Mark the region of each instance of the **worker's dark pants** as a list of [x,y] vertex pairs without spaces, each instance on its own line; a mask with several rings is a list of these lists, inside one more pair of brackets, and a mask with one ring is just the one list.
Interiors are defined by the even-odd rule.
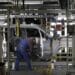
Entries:
[[17,59],[16,57],[15,68],[17,70],[19,70],[19,63],[21,58],[25,59],[24,60],[27,64],[29,70],[33,70],[32,69],[29,57],[27,52],[25,52],[27,51],[22,48],[18,48],[16,51]]

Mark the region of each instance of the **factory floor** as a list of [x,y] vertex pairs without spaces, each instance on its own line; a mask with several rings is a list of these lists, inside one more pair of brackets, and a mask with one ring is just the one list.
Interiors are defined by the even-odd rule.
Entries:
[[53,68],[50,72],[52,73],[44,73],[46,72],[42,73],[37,71],[26,71],[22,70],[18,71],[10,71],[10,75],[75,75],[75,68],[74,68],[71,66],[70,65],[67,69],[67,65],[66,62],[56,62],[55,65],[54,70]]
[[[43,69],[43,68],[40,67],[44,66],[43,67],[47,68],[46,67],[45,65],[49,63],[46,63],[48,62],[39,64],[39,69],[41,68],[41,71],[39,72],[40,71],[34,70],[30,71],[26,69],[25,68],[25,64],[22,63],[23,66],[20,66],[21,70],[17,71],[13,70],[10,71],[10,75],[75,75],[75,67],[74,67],[70,65],[67,69],[67,63],[65,62],[56,62],[54,66],[54,70],[53,68],[51,71],[50,70],[51,69],[47,70],[51,72],[50,73],[45,73],[44,70],[42,74],[41,72]],[[38,67],[37,64],[37,62],[36,64],[34,63],[32,63]],[[0,75],[2,75],[1,73]],[[8,75],[8,74],[7,73],[7,75]],[[42,65],[42,66],[41,66],[41,65]]]
[[71,65],[67,65],[67,62],[56,62],[55,65],[55,69],[54,67],[53,74],[51,75],[75,75],[75,67],[74,67]]
[[[33,70],[32,71],[29,71],[26,66],[26,63],[23,63],[24,62],[20,63],[20,68],[19,71],[15,71],[15,70],[10,71],[10,75],[46,75],[46,73],[47,71],[46,70],[48,68],[48,64],[50,64],[50,62],[32,62],[32,67],[33,67]],[[46,71],[46,72],[45,71]],[[48,75],[48,74],[47,75]]]
[[75,75],[75,71],[73,68],[74,71],[72,72],[69,71],[68,73],[65,69],[64,67],[64,69],[60,70],[62,69],[54,69],[52,73],[53,74],[44,74],[43,72],[43,74],[39,72],[33,71],[10,71],[10,75]]
[[[32,63],[33,66],[35,67],[36,66],[38,69],[30,71],[28,69],[26,69],[26,67],[25,67],[26,64],[23,63],[21,63],[20,70],[19,71],[15,71],[15,70],[10,70],[10,75],[75,75],[75,67],[74,67],[70,65],[70,66],[67,67],[67,62],[56,62],[56,63],[54,63],[54,68],[53,69],[50,68],[50,69],[47,68],[48,66],[46,65],[51,64],[51,62],[46,62],[44,63],[44,62],[38,63],[38,62]],[[2,75],[1,73],[0,75]],[[44,71],[42,72],[42,71]],[[40,69],[40,70],[39,69]],[[39,70],[39,71],[38,71]],[[46,71],[46,72],[45,72]]]
[[33,71],[12,71],[11,70],[10,75],[41,75],[41,73]]

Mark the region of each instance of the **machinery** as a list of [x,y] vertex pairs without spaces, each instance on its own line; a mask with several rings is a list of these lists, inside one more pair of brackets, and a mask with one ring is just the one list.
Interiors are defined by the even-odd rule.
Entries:
[[[31,40],[36,42],[31,44],[33,44],[33,47],[32,52],[30,56],[32,60],[38,60],[42,61],[42,60],[46,61],[50,60],[51,53],[50,46],[50,40],[51,38],[50,37],[46,32],[36,25],[32,24],[28,25],[20,25],[20,33],[19,31],[20,34],[18,38],[21,37],[23,36],[21,35],[24,35],[28,38],[33,38],[33,40]],[[15,49],[16,45],[18,42],[16,35],[16,26],[14,25],[12,26],[10,26],[10,52],[12,52],[15,56]],[[7,31],[7,28],[6,29]],[[7,36],[6,37],[7,39]]]

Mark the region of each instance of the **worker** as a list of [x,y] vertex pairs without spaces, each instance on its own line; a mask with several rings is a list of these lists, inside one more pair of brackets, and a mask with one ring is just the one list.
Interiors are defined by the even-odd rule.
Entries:
[[26,60],[27,65],[29,70],[32,70],[32,68],[29,56],[27,50],[28,49],[30,49],[31,52],[30,41],[29,39],[21,38],[20,37],[18,44],[16,48],[16,54],[17,56],[15,64],[15,69],[18,70],[19,70],[19,64],[20,58],[23,58],[25,62]]

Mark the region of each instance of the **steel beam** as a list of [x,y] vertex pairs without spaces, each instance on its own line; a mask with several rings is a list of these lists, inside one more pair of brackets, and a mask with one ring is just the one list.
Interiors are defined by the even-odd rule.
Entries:
[[[36,14],[34,13],[42,14],[46,13],[51,14],[58,14],[60,12],[64,14],[65,14],[65,10],[55,9],[47,9],[49,10],[43,9],[38,9],[40,10],[33,9],[35,10],[31,9],[25,9],[24,13],[25,11],[25,13],[29,13]],[[0,9],[0,14],[7,14],[7,9]],[[13,14],[13,9],[11,7],[12,11],[11,9],[10,13]],[[24,12],[22,11],[24,10],[20,10],[19,14],[20,13]],[[16,13],[16,9],[14,9],[15,11]]]
[[75,25],[74,28],[74,33],[72,37],[72,63],[74,66],[75,68]]

